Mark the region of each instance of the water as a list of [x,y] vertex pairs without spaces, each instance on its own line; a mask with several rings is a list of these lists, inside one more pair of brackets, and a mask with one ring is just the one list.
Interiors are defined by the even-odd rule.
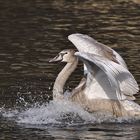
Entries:
[[[113,139],[125,137],[125,139],[130,139],[136,138],[136,140],[139,136],[139,120],[134,120],[126,118],[120,118],[116,119],[109,115],[108,116],[103,114],[91,114],[85,111],[79,106],[67,101],[52,101],[48,104],[39,105],[37,104],[24,110],[18,111],[20,110],[9,110],[1,109],[2,118],[1,121],[1,139],[9,139],[13,138],[18,139],[24,139],[26,136],[26,139],[53,139],[51,138],[60,139]],[[133,136],[132,138],[129,136]]]
[[[22,0],[16,0],[13,2],[9,0],[0,1],[0,139],[46,139],[50,140],[55,139],[84,139],[125,139],[129,140],[135,139],[139,139],[140,126],[140,122],[122,118],[116,120],[108,116],[107,118],[96,115],[91,115],[78,106],[72,105],[69,103],[60,103],[52,102],[48,104],[48,101],[52,99],[52,85],[57,75],[64,65],[56,64],[51,64],[47,61],[62,50],[68,48],[75,48],[68,40],[67,37],[69,34],[78,32],[87,34],[93,37],[99,41],[113,48],[122,55],[131,71],[140,85],[140,35],[140,6],[138,0],[131,1],[129,0],[105,0],[107,1],[89,0],[84,1],[76,0],[69,1],[63,0],[30,0],[26,1]],[[81,78],[83,72],[79,67],[69,80],[66,86],[66,89],[70,89],[76,86]],[[136,102],[140,103],[140,97],[138,94]]]

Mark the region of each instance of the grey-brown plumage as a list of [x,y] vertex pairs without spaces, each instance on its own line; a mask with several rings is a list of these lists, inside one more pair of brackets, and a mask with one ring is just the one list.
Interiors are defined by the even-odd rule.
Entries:
[[76,68],[78,63],[78,60],[82,60],[84,64],[85,70],[85,74],[78,86],[72,90],[71,95],[69,98],[71,101],[81,105],[85,109],[90,112],[106,112],[110,113],[115,116],[135,116],[140,115],[140,106],[133,101],[134,97],[133,95],[137,93],[139,89],[137,83],[132,75],[128,70],[126,65],[124,61],[120,55],[112,49],[96,41],[90,37],[86,35],[78,34],[73,34],[69,36],[69,40],[73,42],[73,43],[77,48],[79,52],[75,52],[74,50],[69,49],[61,51],[55,58],[50,61],[58,61],[67,62],[67,63],[63,70],[59,74],[55,81],[53,89],[53,96],[54,100],[65,99],[64,91],[63,91],[65,83],[71,74]]

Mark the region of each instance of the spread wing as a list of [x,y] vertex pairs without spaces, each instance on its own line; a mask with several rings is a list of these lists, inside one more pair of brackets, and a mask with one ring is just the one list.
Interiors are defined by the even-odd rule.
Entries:
[[[131,96],[138,91],[138,86],[136,89],[135,85],[137,84],[131,73],[126,69],[122,66],[114,62],[109,60],[106,58],[93,54],[81,52],[77,52],[76,55],[83,61],[87,68],[89,72],[87,75],[87,79],[86,88],[85,90],[86,94],[90,96],[90,98],[101,98],[118,100],[122,100],[127,98],[127,94],[129,96]],[[127,93],[125,93],[126,91],[127,88]]]
[[102,56],[106,58],[108,58],[108,59],[120,64],[126,68],[127,68],[125,61],[123,59],[117,52],[105,45],[96,41],[96,40],[92,38],[87,35],[82,35],[84,34],[75,33],[77,34],[72,34],[68,36],[68,39],[75,45],[79,52],[85,52],[94,54]]
[[[117,90],[111,93],[117,95],[116,97],[118,98],[118,94],[121,97],[123,97],[123,95],[127,98],[131,99],[131,100],[135,99],[133,95],[137,93],[139,89],[137,83],[132,75],[128,70],[126,65],[124,61],[120,55],[112,49],[98,42],[92,38],[86,35],[78,34],[73,34],[68,37],[70,41],[74,44],[79,51],[80,53],[78,54],[77,52],[77,56],[79,56],[84,62],[86,70],[86,73],[92,77],[95,81],[94,81],[99,87],[99,79],[102,80],[102,77],[104,78],[104,82],[107,78],[108,79],[107,81],[111,84],[112,82],[115,86],[115,90]],[[97,70],[99,75],[98,78],[98,82],[95,78],[97,72]],[[94,74],[93,76],[92,72],[90,71],[94,71]],[[91,83],[91,79],[86,81],[90,81]],[[103,76],[100,75],[105,75]],[[92,78],[87,78],[90,79]]]

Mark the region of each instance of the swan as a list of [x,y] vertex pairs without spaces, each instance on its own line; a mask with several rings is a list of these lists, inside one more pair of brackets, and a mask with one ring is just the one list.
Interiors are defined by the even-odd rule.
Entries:
[[80,59],[84,65],[84,74],[82,79],[77,87],[73,89],[68,98],[69,100],[78,104],[86,110],[91,113],[96,112],[104,112],[111,113],[114,117],[135,116],[140,116],[140,106],[134,102],[135,98],[134,95],[138,93],[139,89],[138,85],[132,74],[129,71],[125,62],[121,56],[115,51],[111,48],[103,44],[98,42],[94,39],[86,35],[78,33],[68,35],[68,39],[74,44],[78,51],[71,49],[66,49],[60,52],[57,56],[50,60],[50,62],[54,62],[59,61],[67,63],[63,69],[58,75],[55,81],[53,88],[53,100],[65,99],[66,97],[64,91],[64,86],[67,80],[76,68]]

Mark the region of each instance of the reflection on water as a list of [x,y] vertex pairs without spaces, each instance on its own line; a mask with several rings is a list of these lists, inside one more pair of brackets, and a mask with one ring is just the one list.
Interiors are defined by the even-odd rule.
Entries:
[[[52,64],[48,63],[48,60],[56,55],[60,50],[67,48],[75,48],[67,39],[68,35],[76,32],[85,33],[93,37],[99,41],[113,48],[121,54],[126,61],[130,70],[134,75],[140,85],[140,46],[140,6],[137,1],[123,0],[105,0],[107,1],[89,0],[84,1],[74,0],[69,1],[65,0],[27,0],[29,1],[21,0],[17,0],[13,2],[9,0],[0,1],[0,107],[13,108],[18,108],[22,109],[30,106],[36,102],[41,104],[51,99],[52,95],[52,85],[59,71],[62,69],[63,65]],[[113,139],[118,138],[131,139],[138,139],[138,132],[140,128],[138,125],[114,125],[84,126],[80,128],[70,128],[63,130],[62,129],[50,130],[32,127],[32,128],[17,125],[14,120],[8,120],[1,117],[0,133],[1,132],[0,139],[17,137],[18,140],[20,136],[27,136],[31,139],[44,138],[53,139],[54,136],[58,139]],[[79,81],[82,75],[82,70],[78,69],[71,78],[67,84],[67,88],[73,88]],[[140,97],[138,96],[137,101],[140,102]],[[23,131],[26,135],[22,134]]]

